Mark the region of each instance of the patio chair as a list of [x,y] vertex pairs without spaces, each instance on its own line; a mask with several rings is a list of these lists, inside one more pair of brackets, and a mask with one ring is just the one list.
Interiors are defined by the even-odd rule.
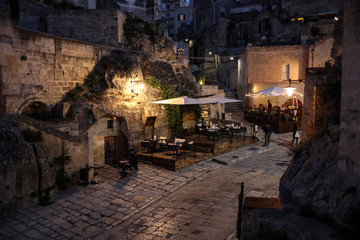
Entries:
[[186,142],[183,146],[182,144],[182,150],[183,150],[182,154],[185,158],[186,160],[186,156],[188,155],[189,152],[190,156],[197,158],[196,157],[196,155],[194,151],[193,152],[193,147],[194,143],[193,145],[194,142],[192,141],[187,143]]
[[214,140],[215,142],[215,137],[217,141],[219,138],[219,129],[213,128],[215,129],[208,129],[207,132],[207,138],[209,141],[211,137],[213,142]]
[[198,139],[200,139],[201,134],[202,136],[206,136],[207,134],[207,129],[205,128],[199,128],[198,135]]
[[221,129],[220,127],[219,133],[220,139],[223,137],[228,137],[226,138],[230,139],[230,129],[227,127],[222,127]]

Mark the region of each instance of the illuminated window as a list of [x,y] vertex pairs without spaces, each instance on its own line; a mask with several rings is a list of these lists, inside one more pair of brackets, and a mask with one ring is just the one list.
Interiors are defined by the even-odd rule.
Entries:
[[178,16],[178,20],[181,21],[185,21],[185,14],[179,14]]
[[283,65],[283,80],[289,80],[289,74],[290,66],[288,63],[287,65]]

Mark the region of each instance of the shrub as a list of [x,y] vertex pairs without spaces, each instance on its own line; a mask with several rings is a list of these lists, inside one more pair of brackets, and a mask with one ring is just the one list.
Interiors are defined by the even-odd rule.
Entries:
[[83,94],[85,90],[83,86],[78,84],[77,84],[75,88],[66,93],[66,94],[63,99],[63,101],[71,101],[82,100],[84,99]]

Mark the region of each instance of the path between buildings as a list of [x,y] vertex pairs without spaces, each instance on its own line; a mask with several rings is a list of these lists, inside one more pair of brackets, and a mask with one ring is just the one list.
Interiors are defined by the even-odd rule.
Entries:
[[291,158],[289,150],[281,145],[289,142],[289,134],[279,135],[274,134],[273,141],[268,147],[262,147],[262,141],[216,157],[217,162],[208,160],[175,172],[166,170],[152,165],[140,163],[138,172],[125,179],[121,179],[116,169],[106,168],[98,170],[99,183],[89,185],[85,187],[74,187],[56,196],[52,205],[46,206],[35,205],[0,217],[0,239],[225,239],[235,230],[238,198],[241,182],[245,182],[245,195],[250,196],[277,197],[279,180],[286,168]]

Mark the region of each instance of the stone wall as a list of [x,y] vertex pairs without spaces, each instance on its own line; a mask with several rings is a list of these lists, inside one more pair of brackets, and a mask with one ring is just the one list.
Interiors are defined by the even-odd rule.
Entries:
[[110,48],[81,43],[73,40],[57,38],[50,35],[25,30],[11,26],[5,17],[0,20],[0,30],[4,35],[0,41],[0,65],[2,69],[1,77],[3,88],[3,103],[5,112],[10,113],[21,112],[22,108],[31,102],[38,101],[50,106],[61,100],[65,93],[74,88],[77,83],[83,83],[83,79],[92,69],[98,59],[102,56],[108,54],[111,50]]
[[247,58],[246,60],[248,84],[253,83],[262,83],[281,82],[284,80],[283,75],[283,67],[288,64],[290,64],[290,73],[289,77],[294,80],[305,79],[305,68],[308,67],[308,61],[309,51],[308,46],[302,45],[295,45],[291,46],[269,46],[247,47]]
[[360,130],[359,117],[360,107],[359,98],[360,86],[359,82],[360,70],[360,28],[359,24],[360,18],[360,2],[356,0],[344,1],[345,13],[346,13],[344,21],[344,32],[342,70],[343,74],[342,77],[341,120],[341,127],[340,154],[344,156],[345,159],[339,165],[340,169],[344,170],[354,168],[358,172],[360,168],[360,163],[359,159],[360,151],[359,145],[360,141],[360,135],[358,134]]
[[123,24],[125,21],[125,16],[120,10],[81,10],[77,9],[75,10],[58,10],[48,15],[48,33],[58,36],[79,40],[87,42],[118,47],[123,43]]
[[[309,51],[310,51],[309,56],[309,67],[314,67],[316,68],[321,67],[325,67],[325,62],[330,61],[334,61],[331,56],[331,50],[333,46],[334,42],[334,38],[331,37],[318,42],[315,44],[310,46]],[[314,49],[314,51],[312,54],[312,49]]]
[[332,11],[338,11],[343,9],[343,1],[341,0],[321,0],[317,1],[309,0],[285,0],[283,4],[283,9],[287,12],[289,16],[293,16],[300,15],[298,16],[318,13],[322,13]]

